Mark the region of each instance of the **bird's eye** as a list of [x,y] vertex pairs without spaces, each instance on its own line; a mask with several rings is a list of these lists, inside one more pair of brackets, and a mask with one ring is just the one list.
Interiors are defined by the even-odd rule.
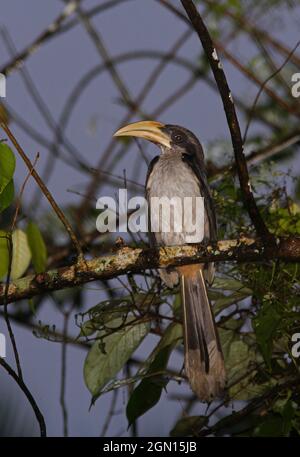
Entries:
[[177,143],[181,143],[183,140],[183,136],[179,134],[175,134],[173,137],[173,141]]

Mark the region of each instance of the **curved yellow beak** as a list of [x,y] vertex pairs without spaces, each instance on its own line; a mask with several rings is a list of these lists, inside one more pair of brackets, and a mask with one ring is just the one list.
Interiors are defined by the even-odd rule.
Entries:
[[116,132],[113,136],[116,137],[126,136],[139,137],[150,141],[156,144],[162,145],[166,147],[170,148],[170,139],[168,135],[162,129],[166,126],[156,121],[141,121],[139,122],[135,122],[123,127]]

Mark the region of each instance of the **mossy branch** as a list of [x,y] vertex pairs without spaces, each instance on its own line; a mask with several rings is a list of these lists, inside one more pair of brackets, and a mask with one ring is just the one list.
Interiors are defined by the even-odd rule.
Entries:
[[[139,248],[121,247],[116,253],[99,257],[89,260],[83,265],[79,263],[38,274],[27,276],[9,284],[7,299],[8,303],[44,294],[53,291],[81,285],[95,280],[112,278],[129,272],[140,273],[146,269],[171,267],[186,264],[227,261],[248,262],[276,259],[280,259],[289,262],[300,262],[300,237],[277,237],[275,247],[273,243],[267,244],[260,239],[244,238],[233,240],[225,240],[205,246],[200,244],[145,249]],[[5,286],[3,283],[0,287],[0,304],[4,303]]]

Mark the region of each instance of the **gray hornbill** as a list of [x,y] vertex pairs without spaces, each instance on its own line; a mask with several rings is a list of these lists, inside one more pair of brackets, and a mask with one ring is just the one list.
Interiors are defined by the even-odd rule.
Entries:
[[[153,159],[149,167],[146,182],[146,198],[151,209],[151,197],[178,197],[181,201],[185,197],[204,197],[204,238],[195,241],[216,240],[216,218],[206,176],[203,151],[200,143],[194,134],[185,128],[174,125],[166,125],[153,121],[142,121],[130,124],[118,130],[114,136],[131,136],[144,138],[160,146],[161,154]],[[221,394],[225,384],[225,372],[223,355],[210,303],[207,294],[206,282],[212,283],[214,272],[214,265],[193,264],[179,267],[169,270],[160,270],[160,276],[168,287],[174,287],[180,280],[183,309],[185,355],[185,370],[191,386],[193,390],[202,401],[209,401]],[[153,244],[160,245],[179,245],[187,243],[189,228],[183,222],[181,231],[177,232],[174,222],[169,231],[149,232]],[[152,213],[149,224],[160,222],[152,218],[161,218],[161,212]],[[177,206],[173,206],[173,220],[176,219]],[[193,209],[192,214],[197,216]]]

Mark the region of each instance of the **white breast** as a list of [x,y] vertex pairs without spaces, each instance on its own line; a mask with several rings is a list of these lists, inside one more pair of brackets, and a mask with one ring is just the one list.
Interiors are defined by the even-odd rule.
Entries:
[[[191,168],[181,159],[181,154],[177,154],[173,152],[162,154],[153,169],[147,183],[147,195],[150,213],[151,228],[159,231],[154,234],[157,244],[164,245],[180,245],[180,244],[201,242],[205,233],[209,230],[208,225],[208,221],[203,208],[203,202],[198,180]],[[169,214],[164,205],[159,205],[159,198],[162,203],[165,200],[166,205],[173,198]],[[202,204],[202,211],[199,206]]]

